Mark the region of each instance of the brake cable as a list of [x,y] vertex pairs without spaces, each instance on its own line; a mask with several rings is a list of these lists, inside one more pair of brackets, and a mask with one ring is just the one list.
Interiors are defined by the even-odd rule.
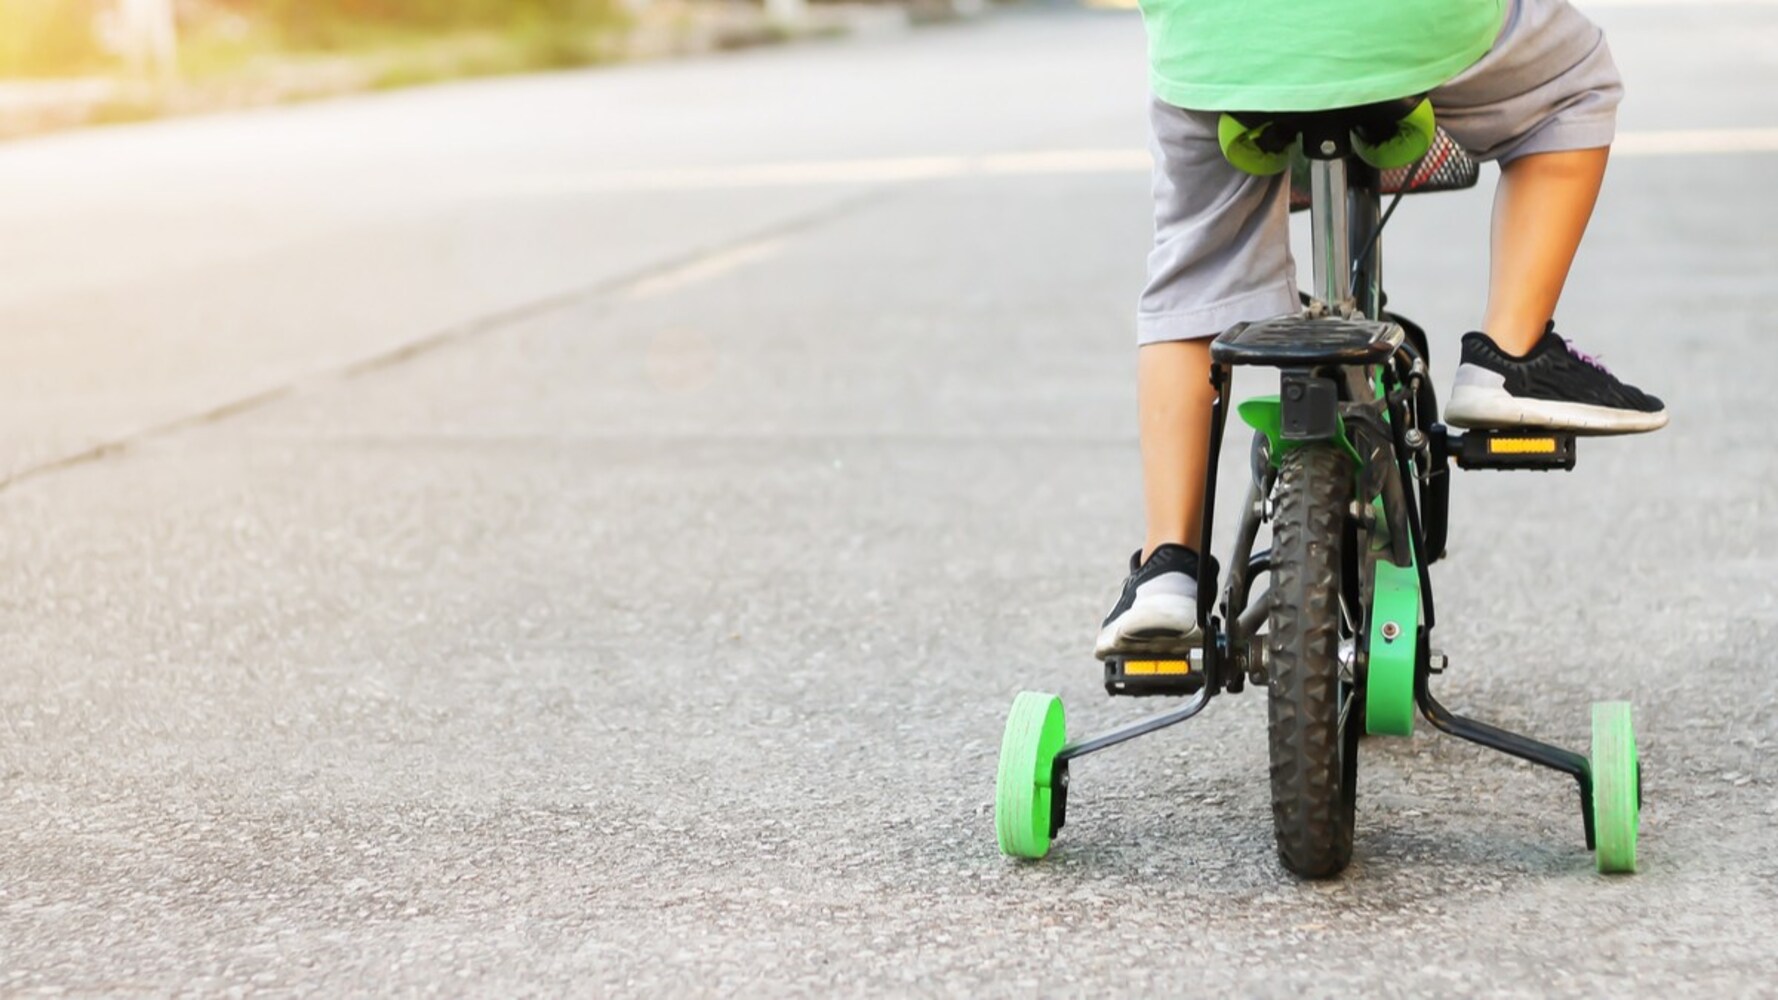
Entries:
[[[1348,286],[1349,294],[1356,294],[1358,277],[1377,248],[1383,231],[1404,195],[1424,182],[1425,178],[1421,176],[1422,168],[1427,165],[1437,145],[1435,141],[1434,149],[1430,150],[1414,163],[1406,178],[1391,198],[1363,252],[1353,263]],[[1439,169],[1450,156],[1447,150],[1432,167],[1427,176]]]

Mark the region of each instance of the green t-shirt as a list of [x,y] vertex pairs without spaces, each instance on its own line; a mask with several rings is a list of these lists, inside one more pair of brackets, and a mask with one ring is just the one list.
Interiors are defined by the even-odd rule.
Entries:
[[1454,77],[1488,51],[1501,28],[1507,0],[1140,0],[1148,38],[1152,89],[1161,100],[1178,107],[1206,111],[1314,111],[1361,105],[1424,93]]

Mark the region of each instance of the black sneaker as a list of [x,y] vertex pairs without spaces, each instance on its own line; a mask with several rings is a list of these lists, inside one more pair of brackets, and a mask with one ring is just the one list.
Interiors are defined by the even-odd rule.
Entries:
[[1620,381],[1597,360],[1577,350],[1554,332],[1552,322],[1539,342],[1521,359],[1506,354],[1486,335],[1475,331],[1463,337],[1461,359],[1445,418],[1452,426],[1470,428],[1530,428],[1566,430],[1594,434],[1620,434],[1652,431],[1665,426],[1669,419],[1662,401]]
[[[1195,552],[1179,544],[1165,544],[1158,547],[1144,563],[1139,549],[1130,559],[1131,571],[1119,600],[1104,622],[1094,652],[1099,659],[1133,655],[1184,656],[1202,640],[1197,621],[1197,604],[1200,582],[1200,560]],[[1216,561],[1210,558],[1207,584],[1214,589],[1217,569]]]

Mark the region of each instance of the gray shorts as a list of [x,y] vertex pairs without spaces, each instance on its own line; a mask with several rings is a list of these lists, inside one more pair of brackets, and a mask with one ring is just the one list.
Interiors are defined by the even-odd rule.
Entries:
[[[1222,157],[1216,131],[1219,113],[1181,110],[1156,100],[1151,101],[1152,151],[1154,159],[1155,245],[1148,260],[1148,279],[1138,309],[1138,340],[1141,344],[1212,337],[1234,324],[1292,312],[1299,308],[1297,282],[1288,242],[1288,177],[1259,178],[1238,171]],[[1602,31],[1564,0],[1510,0],[1505,22],[1493,48],[1469,69],[1431,93],[1439,124],[1477,159],[1507,161],[1529,154],[1605,147],[1612,143],[1622,84]]]

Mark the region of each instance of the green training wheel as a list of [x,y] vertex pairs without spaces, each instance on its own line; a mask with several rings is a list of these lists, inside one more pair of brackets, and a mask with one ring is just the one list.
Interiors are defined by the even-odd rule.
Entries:
[[995,826],[1000,849],[1009,856],[1039,859],[1048,854],[1052,836],[1052,781],[1055,758],[1065,741],[1065,716],[1062,702],[1056,695],[1024,691],[1016,697],[1007,721],[998,766],[995,809]]
[[1636,869],[1636,852],[1640,806],[1640,770],[1632,725],[1631,706],[1628,702],[1601,702],[1592,706],[1591,782],[1597,870],[1602,873],[1633,873]]

